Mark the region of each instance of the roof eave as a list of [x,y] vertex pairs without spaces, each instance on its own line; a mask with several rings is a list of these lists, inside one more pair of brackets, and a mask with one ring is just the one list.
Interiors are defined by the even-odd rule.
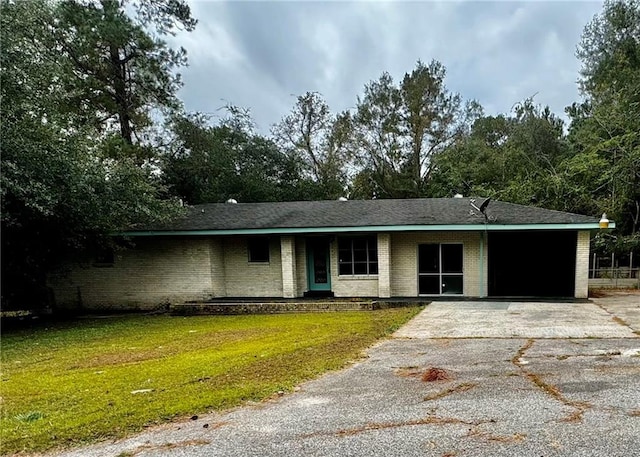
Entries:
[[[549,230],[600,230],[598,222],[590,223],[561,223],[539,224],[464,224],[442,225],[404,225],[380,226],[305,227],[281,228],[254,228],[213,230],[209,229],[203,230],[159,230],[137,231],[125,231],[112,234],[118,236],[138,237],[143,236],[214,236],[237,235],[252,235],[336,233],[361,232],[399,232],[452,231],[494,231]],[[615,228],[615,223],[610,222],[609,229]]]

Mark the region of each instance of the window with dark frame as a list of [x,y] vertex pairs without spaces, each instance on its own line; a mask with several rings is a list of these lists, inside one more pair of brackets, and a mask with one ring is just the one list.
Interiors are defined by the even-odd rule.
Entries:
[[463,245],[458,243],[443,243],[441,244],[421,244],[418,248],[418,290],[420,295],[463,294],[463,282],[464,278],[463,269]]
[[373,236],[365,236],[343,237],[338,237],[338,263],[340,276],[357,275],[378,275],[378,269],[377,244],[377,238],[374,234]]
[[248,261],[251,263],[268,263],[270,260],[270,245],[268,237],[259,237],[255,238],[248,238]]

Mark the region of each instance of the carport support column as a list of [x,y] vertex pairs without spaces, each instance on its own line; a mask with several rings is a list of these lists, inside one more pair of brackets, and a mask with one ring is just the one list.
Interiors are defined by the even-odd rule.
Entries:
[[281,236],[281,255],[282,277],[282,282],[283,298],[293,298],[297,297],[296,265],[295,244],[295,236]]
[[577,231],[576,255],[575,276],[575,289],[574,294],[575,298],[587,298],[588,296],[589,257],[590,241],[590,235],[589,231]]
[[377,239],[378,257],[378,298],[387,298],[391,297],[391,283],[390,260],[390,233],[378,233]]
[[486,260],[485,256],[486,246],[486,232],[480,232],[479,247],[479,297],[483,298],[487,297],[487,289],[485,286],[485,274]]

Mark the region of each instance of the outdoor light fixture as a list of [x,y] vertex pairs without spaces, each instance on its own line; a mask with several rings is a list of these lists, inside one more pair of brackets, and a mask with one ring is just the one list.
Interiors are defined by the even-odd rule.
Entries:
[[608,229],[609,225],[609,221],[607,218],[607,217],[606,213],[603,213],[601,218],[599,222],[599,225],[600,229]]

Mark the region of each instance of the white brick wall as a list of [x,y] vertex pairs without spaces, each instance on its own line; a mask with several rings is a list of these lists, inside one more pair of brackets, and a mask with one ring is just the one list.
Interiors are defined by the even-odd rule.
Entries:
[[247,237],[225,237],[224,242],[224,257],[226,288],[226,296],[231,297],[283,297],[281,255],[280,238],[275,236],[270,238],[270,261],[266,263],[249,263],[248,258]]
[[53,288],[56,305],[64,308],[137,309],[152,309],[169,302],[191,300],[203,300],[212,297],[212,289],[210,255],[210,243],[208,239],[200,238],[137,238],[133,249],[116,251],[115,262],[112,267],[95,267],[91,258],[80,264],[73,265],[49,275],[49,285]]
[[225,266],[223,245],[224,239],[222,238],[212,238],[210,240],[210,257],[211,273],[212,293],[213,297],[219,298],[222,297],[226,297],[226,287]]
[[390,233],[378,233],[378,267],[379,271],[378,286],[378,297],[383,298],[387,298],[391,297],[391,258],[390,260],[391,250],[390,246],[391,238]]
[[575,284],[575,298],[588,298],[588,293],[589,281],[588,277],[589,261],[590,239],[590,235],[589,231],[579,231],[577,234],[576,259]]
[[295,238],[292,236],[282,236],[280,241],[281,245],[282,286],[283,290],[283,297],[288,298],[293,298],[297,296],[296,258],[295,251]]
[[297,296],[302,297],[304,292],[308,290],[307,268],[306,257],[306,241],[304,237],[298,236],[295,241],[296,272],[297,292]]

